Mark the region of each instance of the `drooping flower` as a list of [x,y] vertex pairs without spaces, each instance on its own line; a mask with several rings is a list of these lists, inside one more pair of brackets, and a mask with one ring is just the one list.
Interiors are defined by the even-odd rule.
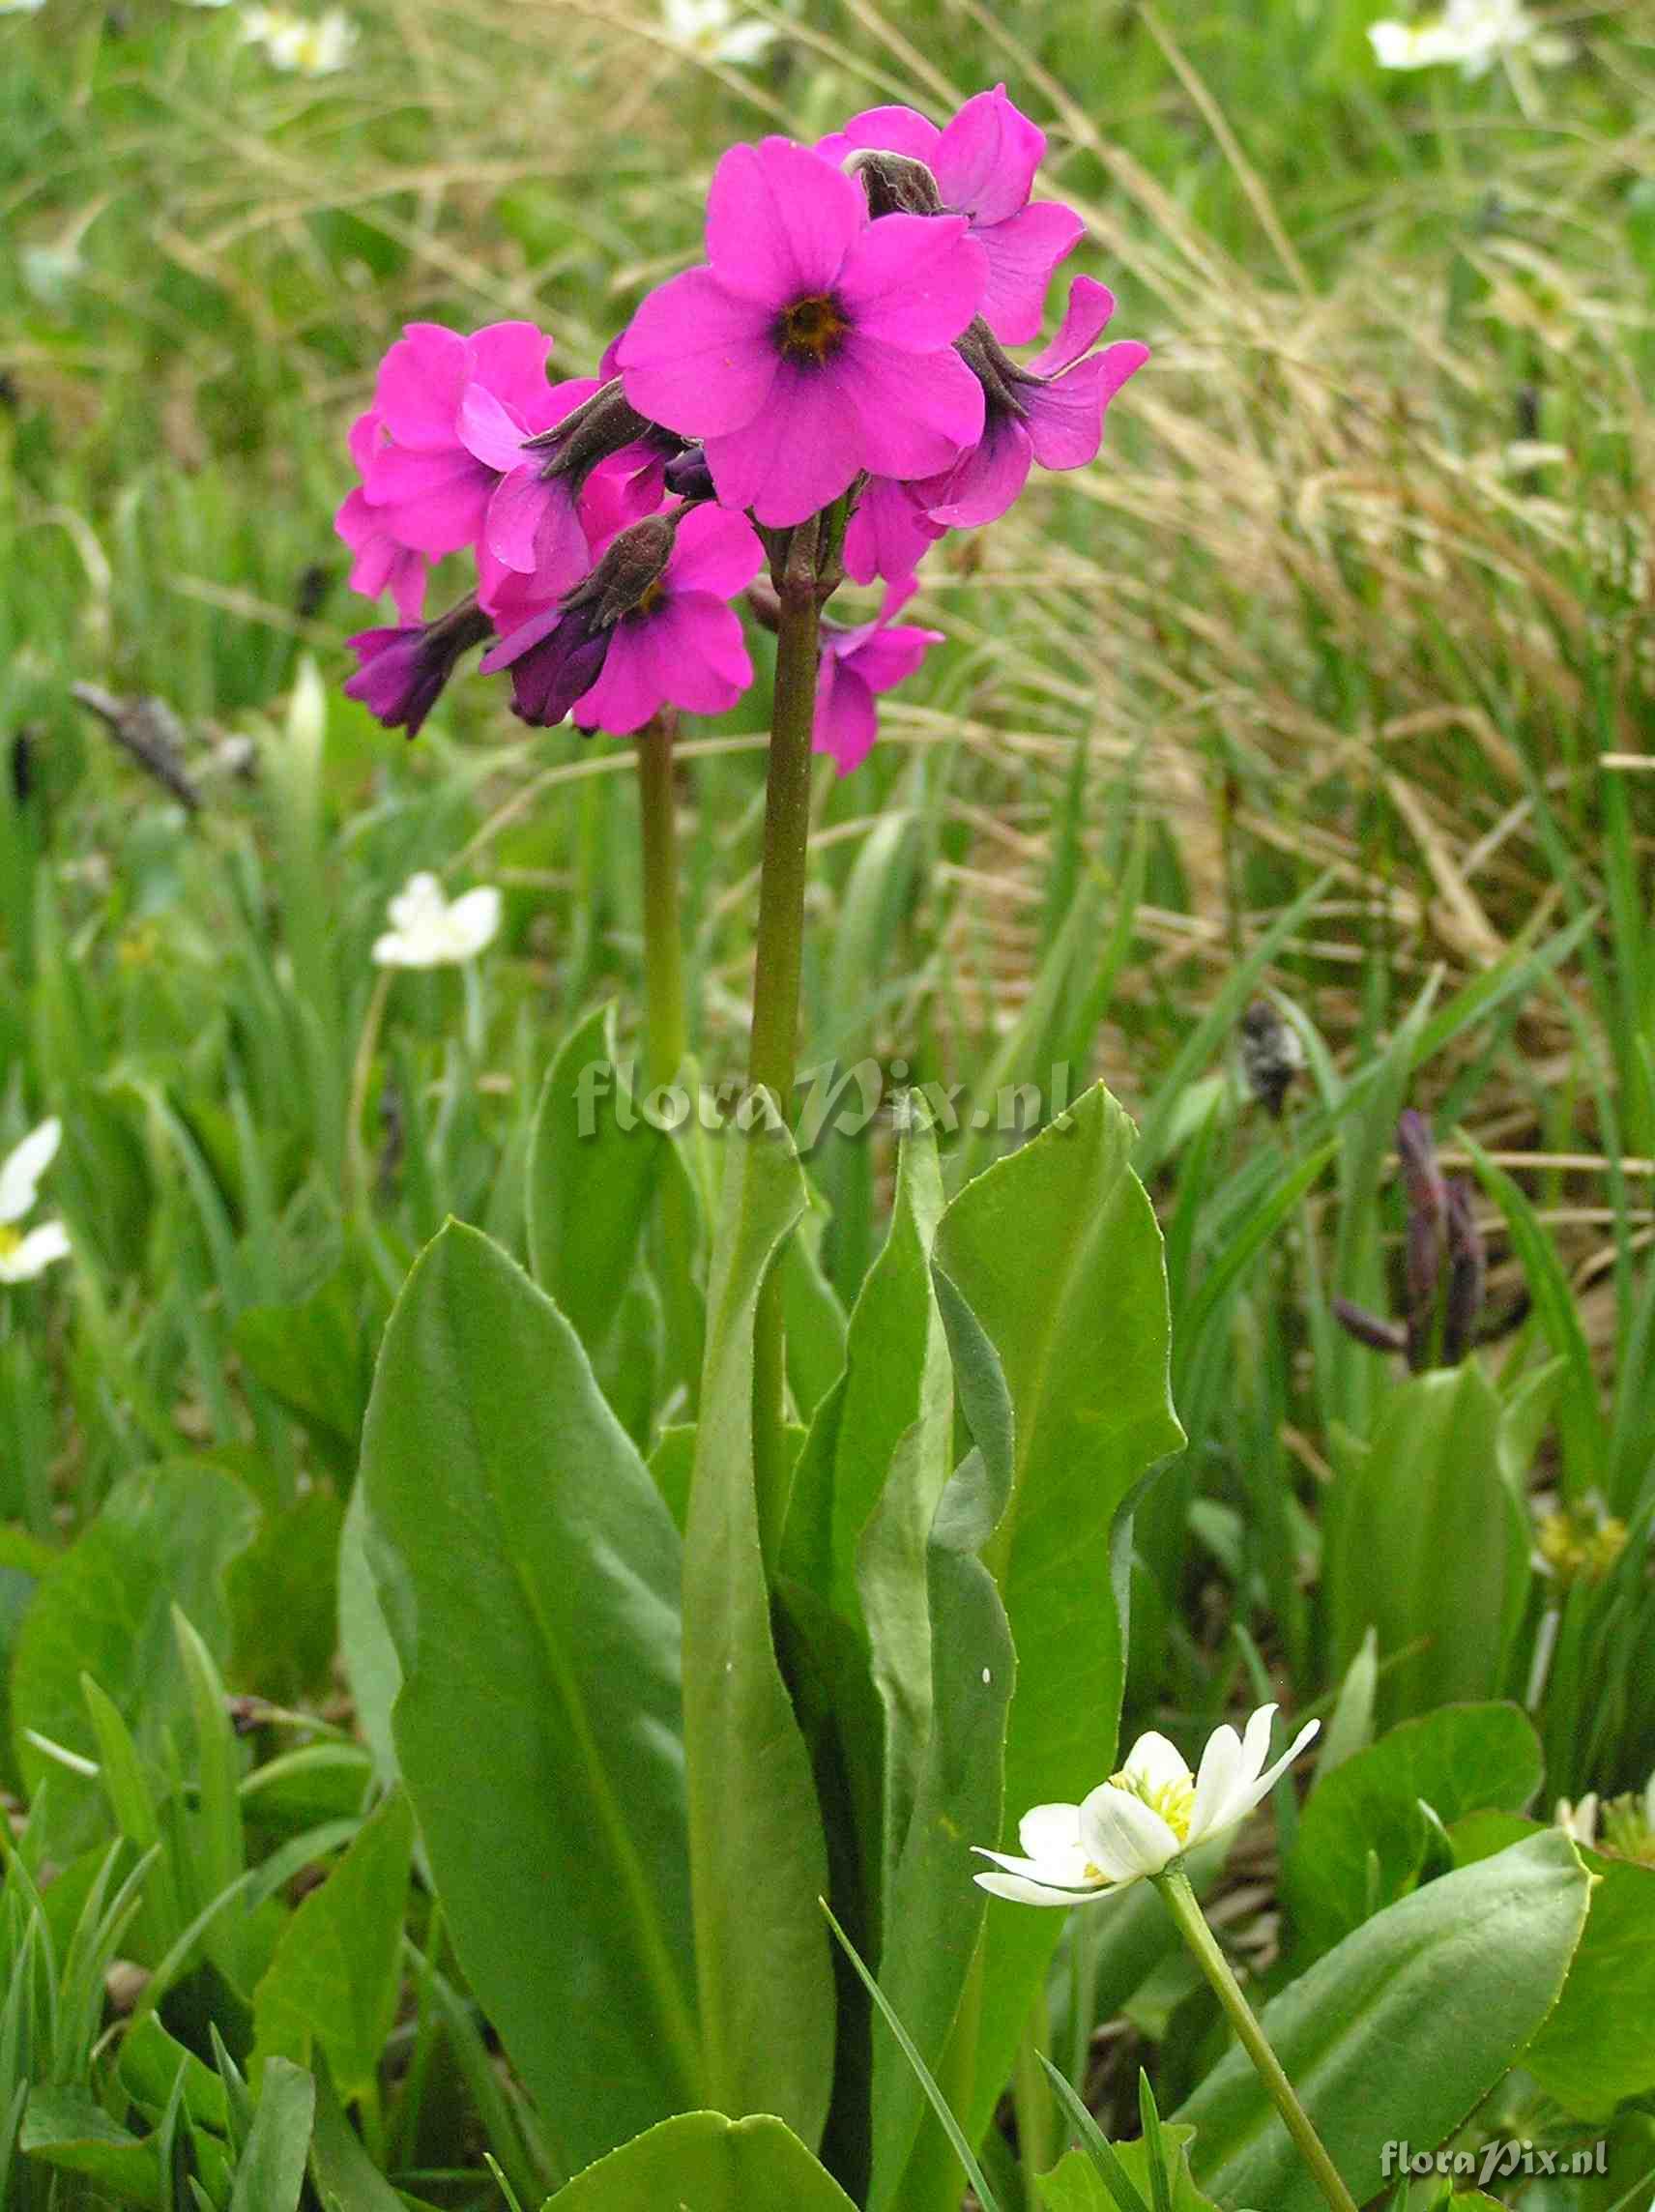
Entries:
[[1466,78],[1478,78],[1504,58],[1520,55],[1547,68],[1569,60],[1573,50],[1568,41],[1545,30],[1521,0],[1449,0],[1441,15],[1408,22],[1394,19],[1381,20],[1369,26],[1369,38],[1378,66],[1392,71],[1413,71],[1457,63]]
[[1240,1736],[1228,1725],[1213,1732],[1195,1774],[1168,1739],[1153,1732],[1139,1737],[1121,1769],[1079,1803],[1034,1806],[1020,1821],[1021,1857],[976,1848],[1000,1871],[975,1875],[976,1883],[994,1894],[1021,1903],[1064,1907],[1116,1892],[1139,1879],[1157,1876],[1195,1846],[1234,1826],[1265,1797],[1283,1773],[1317,1733],[1319,1722],[1308,1721],[1280,1759],[1266,1766],[1275,1704],[1255,1710]]
[[1030,202],[1033,177],[1046,152],[1046,134],[1016,108],[1002,85],[971,98],[944,130],[910,108],[898,105],[866,110],[817,147],[836,162],[861,149],[888,151],[924,163],[935,179],[943,211],[965,215],[988,260],[988,276],[979,311],[995,335],[1005,343],[1026,343],[1038,334],[1046,290],[1055,266],[1071,251],[1085,231],[1082,219],[1061,202]]
[[401,545],[435,559],[477,542],[482,536],[487,510],[508,458],[514,464],[524,440],[549,427],[592,390],[590,385],[552,387],[544,374],[551,339],[531,323],[514,321],[487,326],[468,338],[436,324],[411,323],[381,364],[372,406],[379,426],[363,471],[363,495],[381,529]]
[[745,65],[757,60],[773,42],[776,34],[770,25],[750,17],[740,21],[729,0],[662,0],[662,17],[667,30],[677,44],[702,60]]
[[484,948],[499,931],[503,894],[494,887],[479,887],[450,903],[434,874],[420,871],[387,904],[392,928],[375,939],[371,959],[380,967],[423,969],[467,963]]
[[985,261],[963,218],[890,215],[870,220],[858,185],[814,152],[775,136],[726,152],[712,179],[706,227],[708,264],[672,278],[645,299],[615,354],[628,400],[643,416],[702,443],[721,502],[778,529],[802,521],[845,492],[861,472],[913,479],[944,469],[981,435],[982,391],[951,346],[979,305]]
[[940,631],[893,623],[918,586],[913,576],[890,586],[875,620],[853,627],[826,622],[821,625],[813,750],[832,756],[840,776],[850,773],[866,757],[878,736],[876,695],[888,691],[916,671],[930,646],[944,641]]
[[915,495],[936,523],[966,528],[998,519],[1017,498],[1034,462],[1059,472],[1083,466],[1094,459],[1101,444],[1104,414],[1112,397],[1148,358],[1148,349],[1138,341],[1119,340],[1094,353],[1088,352],[1114,313],[1115,300],[1108,288],[1087,276],[1073,279],[1068,307],[1057,337],[1025,367],[1012,362],[980,323],[968,333],[959,349],[983,385],[985,411],[983,437],[948,470],[915,486]]
[[914,486],[888,478],[871,477],[858,493],[847,530],[843,551],[845,570],[854,581],[866,585],[876,578],[896,584],[911,575],[934,543],[945,535],[945,526],[927,515]]
[[637,731],[667,704],[698,713],[718,713],[732,707],[753,679],[740,620],[728,602],[750,582],[763,563],[763,547],[744,518],[711,506],[695,506],[631,525],[615,538],[590,577],[555,604],[504,636],[483,659],[483,671],[511,667],[515,709],[526,721],[548,727],[571,712],[578,726],[625,736]]
[[347,641],[359,659],[359,668],[342,685],[346,695],[362,702],[387,728],[405,727],[410,738],[416,736],[464,653],[492,634],[494,625],[474,599],[465,601],[430,624],[374,628],[357,634]]
[[62,1223],[53,1219],[23,1232],[18,1226],[36,1204],[40,1180],[55,1156],[61,1140],[61,1123],[54,1116],[40,1124],[0,1162],[0,1283],[18,1283],[37,1278],[45,1268],[69,1255],[71,1246]]

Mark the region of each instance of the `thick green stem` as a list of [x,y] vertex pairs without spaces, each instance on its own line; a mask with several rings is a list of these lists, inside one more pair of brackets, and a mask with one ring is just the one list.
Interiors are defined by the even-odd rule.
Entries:
[[[673,759],[678,717],[671,708],[663,710],[638,736],[646,1020],[645,1063],[650,1088],[672,1086],[682,1078],[688,1049]],[[659,1179],[656,1222],[658,1271],[671,1353],[693,1411],[696,1406],[703,1348],[702,1315],[694,1272],[698,1237],[695,1203],[684,1174],[664,1172]],[[663,1133],[657,1141],[670,1145],[682,1140]]]
[[[796,1063],[811,784],[811,761],[820,615],[818,562],[820,517],[795,529],[774,576],[779,600],[777,653],[757,927],[749,1083],[771,1091],[784,1118],[788,1115]],[[773,1557],[786,1497],[785,1360],[782,1278],[779,1264],[763,1286],[754,1328],[754,1456],[760,1532],[767,1559]]]
[[638,734],[647,1045],[646,1063],[651,1086],[669,1085],[678,1078],[687,1050],[679,893],[677,827],[673,783],[677,715],[668,708]]
[[1357,2212],[1355,2200],[1337,2170],[1262,2029],[1200,1907],[1179,1858],[1153,1879],[1180,1933],[1212,1988],[1234,2031],[1264,2084],[1303,2160],[1333,2212]]

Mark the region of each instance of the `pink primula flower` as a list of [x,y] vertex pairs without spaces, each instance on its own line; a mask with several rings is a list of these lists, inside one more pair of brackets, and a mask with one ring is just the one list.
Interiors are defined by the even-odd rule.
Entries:
[[514,455],[523,439],[551,426],[573,402],[545,380],[550,338],[527,321],[492,324],[468,338],[434,324],[411,324],[381,364],[373,403],[383,433],[365,473],[363,494],[385,532],[404,547],[436,558],[479,541],[504,460]]
[[934,543],[945,536],[945,525],[931,520],[911,485],[886,478],[870,478],[859,493],[846,532],[843,553],[845,570],[854,581],[865,585],[878,578],[895,583],[910,577]]
[[973,97],[942,131],[910,107],[896,105],[867,110],[818,145],[818,151],[838,163],[856,150],[886,150],[924,162],[936,179],[944,210],[965,215],[987,258],[988,277],[979,311],[1002,343],[1027,343],[1038,334],[1046,291],[1053,270],[1085,233],[1082,219],[1060,202],[1029,202],[1033,178],[1046,150],[1046,135],[1016,108],[1002,85]]
[[[359,484],[349,492],[335,513],[335,531],[354,554],[348,581],[352,589],[367,598],[376,598],[389,590],[402,624],[418,623],[423,605],[428,565],[423,555],[400,543],[387,529],[380,511],[369,506],[364,489]],[[359,417],[349,432],[349,451],[360,475],[365,477],[385,439],[380,416],[372,409]]]
[[917,580],[911,576],[889,586],[876,620],[852,628],[825,622],[821,629],[813,750],[832,756],[840,777],[850,772],[868,755],[877,736],[876,695],[889,690],[916,671],[931,645],[943,642],[943,632],[912,626],[894,626],[892,621],[917,589]]
[[892,214],[870,221],[858,184],[807,148],[774,137],[727,152],[713,176],[705,229],[709,264],[669,280],[644,301],[615,354],[628,400],[642,415],[689,438],[701,438],[720,501],[774,528],[801,522],[842,494],[861,472],[910,479],[944,470],[982,431],[982,390],[951,347],[979,306],[986,267],[963,218]]
[[1135,341],[1120,340],[1091,355],[1087,352],[1112,316],[1116,302],[1106,286],[1078,276],[1071,285],[1068,308],[1058,336],[1025,368],[1000,355],[989,362],[984,433],[980,443],[946,471],[915,486],[916,495],[934,520],[950,527],[970,527],[999,518],[1020,494],[1033,461],[1051,470],[1068,470],[1090,463],[1100,448],[1104,414],[1110,399],[1148,357],[1148,348]]
[[578,591],[511,630],[482,659],[483,672],[511,667],[516,709],[528,721],[548,726],[571,712],[579,728],[633,734],[668,704],[697,713],[721,713],[736,703],[754,676],[740,619],[728,602],[750,583],[765,560],[759,538],[743,517],[708,505],[683,510],[669,554],[633,605],[607,622],[600,593],[603,563]]

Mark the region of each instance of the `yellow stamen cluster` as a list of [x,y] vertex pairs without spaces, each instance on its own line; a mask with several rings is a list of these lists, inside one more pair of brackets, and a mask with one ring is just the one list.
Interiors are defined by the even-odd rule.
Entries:
[[814,363],[824,362],[836,350],[848,325],[836,302],[827,295],[800,299],[781,313],[777,335],[782,350],[794,358]]
[[1568,1586],[1579,1580],[1597,1584],[1613,1568],[1627,1542],[1626,1525],[1617,1517],[1608,1516],[1584,1502],[1552,1511],[1541,1519],[1536,1533],[1536,1548],[1542,1564],[1560,1582]]
[[1124,1769],[1109,1777],[1110,1785],[1134,1794],[1163,1819],[1181,1843],[1187,1841],[1195,1797],[1194,1778],[1189,1774],[1155,1785]]
[[0,1224],[0,1259],[9,1256],[18,1248],[22,1241],[21,1233],[14,1226],[7,1224]]

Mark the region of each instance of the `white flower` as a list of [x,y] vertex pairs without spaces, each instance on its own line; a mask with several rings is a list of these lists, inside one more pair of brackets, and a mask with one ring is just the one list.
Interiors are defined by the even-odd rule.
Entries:
[[372,949],[373,962],[382,967],[425,968],[465,963],[481,951],[495,936],[501,920],[502,897],[497,888],[480,887],[448,903],[435,876],[421,871],[388,903],[392,929],[377,939]]
[[661,0],[664,24],[677,44],[705,60],[745,64],[756,60],[774,40],[775,31],[769,25],[751,18],[738,23],[730,0]]
[[1457,62],[1466,77],[1479,77],[1501,59],[1521,53],[1544,67],[1566,61],[1572,50],[1567,41],[1543,30],[1521,0],[1448,0],[1442,15],[1411,23],[1388,19],[1370,25],[1369,36],[1379,67],[1395,70],[1414,70]]
[[0,0],[0,15],[9,14],[37,13],[44,5],[44,0]]
[[242,10],[241,25],[243,40],[261,44],[275,68],[312,77],[335,73],[347,64],[359,36],[355,22],[339,10],[333,10],[318,18],[305,17],[283,9],[253,6]]
[[1558,1799],[1554,1813],[1554,1824],[1581,1846],[1591,1848],[1596,1844],[1599,1803],[1597,1792],[1592,1791],[1574,1804],[1566,1798]]
[[1196,1775],[1166,1737],[1151,1732],[1137,1739],[1122,1768],[1079,1804],[1037,1805],[1018,1824],[1024,1858],[974,1848],[1003,1872],[975,1875],[976,1883],[995,1894],[1021,1903],[1064,1907],[1117,1891],[1141,1878],[1155,1876],[1193,1847],[1233,1827],[1259,1804],[1317,1732],[1319,1722],[1309,1721],[1280,1759],[1266,1768],[1274,1703],[1253,1712],[1242,1736],[1223,1725],[1208,1739]]
[[40,1179],[57,1152],[62,1124],[53,1117],[41,1124],[18,1144],[0,1165],[0,1282],[14,1283],[34,1279],[52,1264],[68,1256],[71,1246],[61,1222],[45,1221],[25,1234],[16,1226],[35,1205]]

